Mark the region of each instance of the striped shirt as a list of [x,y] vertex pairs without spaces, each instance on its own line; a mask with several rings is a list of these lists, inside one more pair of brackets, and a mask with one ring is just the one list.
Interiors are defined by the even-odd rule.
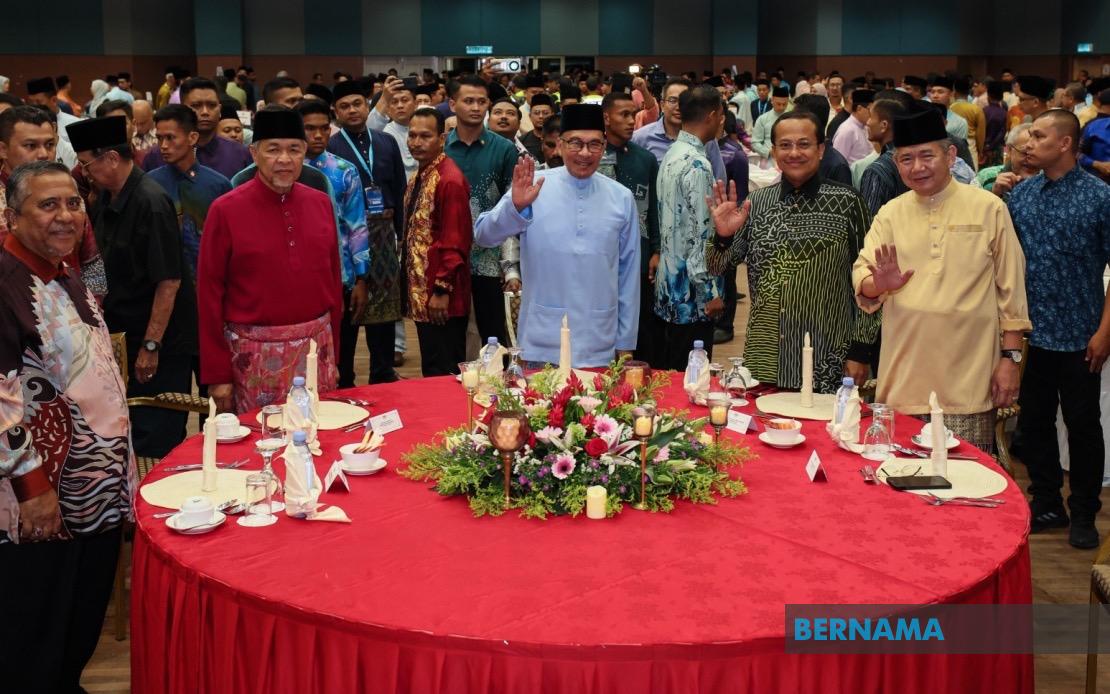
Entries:
[[748,222],[731,239],[713,238],[707,245],[706,258],[710,272],[720,274],[731,264],[747,263],[752,304],[744,362],[758,380],[785,388],[801,388],[801,356],[804,334],[810,332],[814,354],[814,391],[832,394],[841,383],[844,359],[867,362],[880,326],[881,317],[864,313],[856,306],[850,273],[872,219],[863,199],[849,187],[815,176],[795,190],[787,181],[751,193],[752,208]]

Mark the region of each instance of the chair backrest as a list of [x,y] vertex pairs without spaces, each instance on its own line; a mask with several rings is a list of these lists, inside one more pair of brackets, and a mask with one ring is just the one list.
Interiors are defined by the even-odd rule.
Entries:
[[110,337],[115,358],[120,371],[125,389],[128,384],[128,363],[126,343],[126,334],[122,333],[112,333]]

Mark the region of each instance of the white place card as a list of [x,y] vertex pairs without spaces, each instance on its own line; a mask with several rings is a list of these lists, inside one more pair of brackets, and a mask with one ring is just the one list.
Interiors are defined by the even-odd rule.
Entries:
[[383,436],[394,431],[402,429],[403,425],[398,410],[394,409],[379,415],[370,418],[370,423],[371,427],[374,432]]
[[811,482],[823,482],[827,481],[827,476],[815,449],[809,458],[806,467],[806,472],[808,477]]
[[337,480],[341,483],[344,490],[350,491],[349,483],[345,474],[343,473],[340,461],[334,461],[323,481],[323,487],[324,491],[330,491]]
[[753,417],[748,414],[734,410],[730,410],[728,414],[728,421],[726,428],[737,433],[744,434],[750,431],[756,430]]

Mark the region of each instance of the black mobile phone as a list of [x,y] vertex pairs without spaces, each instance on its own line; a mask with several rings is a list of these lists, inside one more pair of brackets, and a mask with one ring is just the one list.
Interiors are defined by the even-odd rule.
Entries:
[[407,77],[403,78],[404,88],[411,90],[416,89],[419,85],[419,80],[415,77]]
[[939,489],[950,489],[952,485],[950,481],[941,476],[896,476],[887,478],[887,482],[891,488],[901,491],[913,491]]

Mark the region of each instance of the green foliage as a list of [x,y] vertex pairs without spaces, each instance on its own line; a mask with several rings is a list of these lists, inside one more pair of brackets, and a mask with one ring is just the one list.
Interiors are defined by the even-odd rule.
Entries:
[[[561,435],[536,441],[534,449],[527,446],[516,454],[512,462],[510,507],[526,518],[544,519],[550,515],[583,514],[588,486],[601,485],[607,489],[606,513],[611,516],[621,512],[625,504],[640,502],[639,444],[632,438],[632,403],[620,402],[632,393],[620,380],[620,362],[615,362],[596,382],[585,383],[577,390],[557,382],[557,372],[550,366],[534,376],[523,396],[503,390],[499,394],[499,407],[527,410],[534,433],[547,425],[553,408],[562,412]],[[677,498],[697,503],[716,504],[718,497],[735,497],[748,491],[742,480],[732,478],[727,469],[752,459],[751,451],[724,438],[718,443],[704,444],[705,418],[690,420],[686,412],[659,412],[656,431],[648,442],[645,491],[645,504],[649,511],[671,512]],[[401,476],[417,481],[432,482],[438,494],[466,496],[475,516],[505,514],[503,463],[484,435],[470,435],[462,427],[444,431],[434,443],[418,445],[402,456]],[[636,397],[658,393],[669,378],[657,372]],[[600,438],[609,450],[595,458],[585,452],[588,443],[596,446]]]

